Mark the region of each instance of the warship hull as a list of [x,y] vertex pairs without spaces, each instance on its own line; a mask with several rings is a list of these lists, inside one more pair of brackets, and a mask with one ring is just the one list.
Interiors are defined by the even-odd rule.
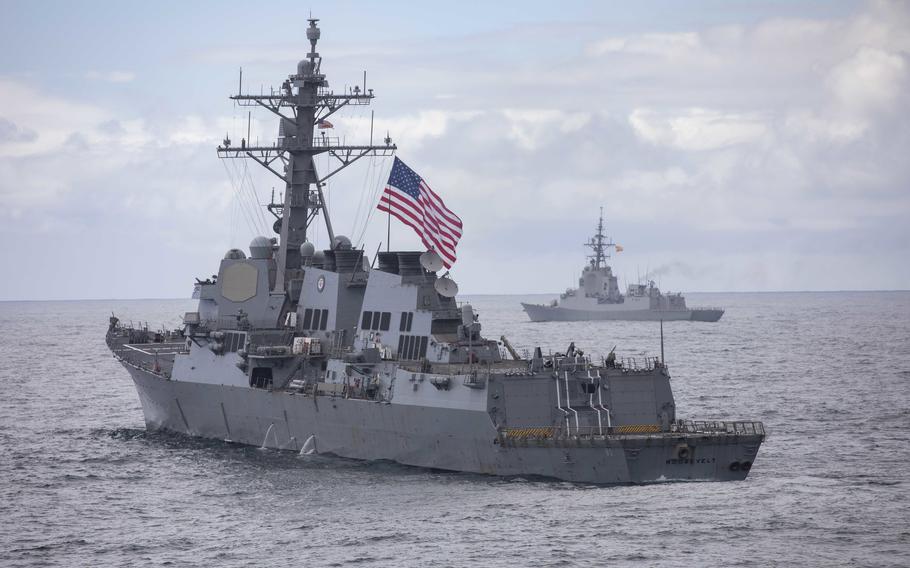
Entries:
[[626,321],[690,321],[715,322],[719,320],[724,313],[723,309],[709,308],[701,309],[697,308],[680,310],[620,309],[607,308],[601,309],[575,309],[558,306],[522,303],[523,308],[533,322],[558,321],[592,321],[603,320]]
[[[391,461],[410,466],[502,476],[532,476],[595,484],[620,484],[694,480],[714,481],[746,479],[765,434],[761,422],[710,422],[678,419],[667,364],[655,356],[609,357],[599,365],[572,343],[565,353],[547,353],[538,345],[532,356],[520,357],[503,335],[500,342],[483,336],[480,319],[471,305],[457,303],[457,285],[448,274],[462,230],[462,222],[416,172],[395,156],[386,187],[376,207],[415,229],[427,250],[378,250],[371,263],[365,249],[333,231],[321,190],[323,181],[364,156],[393,158],[397,148],[387,133],[381,144],[347,145],[341,138],[325,136],[326,118],[346,105],[368,105],[375,95],[365,85],[330,91],[317,45],[321,32],[314,17],[305,31],[311,49],[277,90],[231,96],[237,106],[263,107],[281,117],[276,141],[255,146],[245,137],[236,145],[227,134],[217,150],[222,159],[252,159],[284,181],[284,197],[267,205],[277,237],[255,236],[245,250],[228,248],[212,276],[195,281],[196,310],[184,313],[180,330],[149,330],[148,325],[126,326],[112,313],[105,341],[135,382],[147,427],[204,438],[292,452],[328,454],[350,459]],[[619,309],[685,309],[681,295],[661,296],[656,288],[638,286]],[[601,254],[586,275],[586,294],[574,297],[574,308],[598,303],[591,274],[608,274]],[[311,240],[317,215],[323,218],[330,246],[319,251]],[[314,158],[325,154],[338,162],[320,175]],[[610,298],[618,296],[614,278],[606,289]],[[692,310],[671,315],[692,320]]]
[[[539,439],[503,436],[494,426],[487,412],[436,408],[344,398],[175,381],[128,364],[126,366],[137,388],[148,430],[162,429],[192,436],[301,453],[311,452],[361,460],[387,460],[410,466],[502,476],[536,476],[591,484],[638,484],[671,481],[720,481],[745,479],[749,471],[731,471],[729,464],[755,457],[764,435],[665,434],[657,435],[609,435],[567,440]],[[682,442],[692,449],[691,456],[680,457],[677,450]]]

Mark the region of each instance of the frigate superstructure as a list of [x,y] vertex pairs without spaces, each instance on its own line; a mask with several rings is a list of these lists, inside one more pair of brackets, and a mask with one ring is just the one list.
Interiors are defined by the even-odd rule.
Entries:
[[678,320],[712,322],[718,321],[724,313],[723,307],[687,307],[685,299],[681,293],[662,293],[652,280],[629,285],[624,295],[620,290],[618,280],[607,261],[611,258],[610,249],[621,250],[604,232],[603,208],[600,215],[595,235],[584,245],[592,249],[589,261],[584,267],[578,282],[578,288],[570,288],[548,304],[521,303],[530,320],[537,322],[553,321],[625,320],[630,321],[674,321]]
[[[252,158],[285,182],[284,203],[271,204],[280,238],[256,237],[247,252],[231,248],[221,261],[217,275],[196,282],[197,310],[186,314],[180,330],[153,332],[142,326],[125,325],[112,315],[105,339],[136,385],[147,427],[231,442],[306,453],[321,453],[366,460],[390,460],[408,465],[484,474],[538,476],[590,483],[642,483],[672,480],[740,480],[746,478],[766,433],[760,421],[695,421],[678,418],[667,364],[659,357],[620,358],[614,351],[598,361],[571,345],[557,354],[539,347],[523,358],[507,341],[484,338],[478,315],[469,304],[456,303],[454,281],[438,272],[442,263],[434,251],[378,251],[373,265],[347,238],[333,233],[321,187],[325,180],[364,155],[391,155],[396,149],[387,135],[382,144],[348,145],[313,132],[328,116],[348,105],[370,103],[372,90],[353,88],[339,94],[329,90],[316,47],[320,34],[316,19],[309,20],[310,52],[280,89],[264,94],[231,97],[240,104],[261,105],[280,117],[279,138],[273,145],[259,146],[244,138],[238,147],[227,138],[217,151],[222,158]],[[316,217],[321,215],[331,239],[328,249],[317,250],[310,239]],[[326,153],[336,159],[337,168],[320,176],[312,157]]]

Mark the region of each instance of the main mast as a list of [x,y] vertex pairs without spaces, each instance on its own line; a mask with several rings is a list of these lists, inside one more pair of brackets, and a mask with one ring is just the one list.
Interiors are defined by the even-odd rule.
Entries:
[[[364,73],[364,85],[350,88],[346,92],[337,94],[330,90],[328,82],[321,70],[322,58],[315,49],[321,34],[316,19],[310,19],[306,34],[312,48],[298,64],[297,73],[288,76],[278,91],[272,88],[268,94],[239,94],[229,97],[240,106],[260,106],[280,117],[278,139],[270,146],[253,146],[250,140],[242,139],[239,147],[233,145],[227,136],[218,150],[219,158],[251,158],[285,182],[284,202],[269,206],[280,221],[280,241],[277,259],[277,273],[275,292],[286,292],[290,280],[300,277],[300,246],[308,240],[308,230],[317,214],[322,213],[331,244],[335,239],[322,189],[328,179],[355,161],[365,156],[391,156],[397,148],[387,136],[381,145],[345,145],[336,137],[315,136],[317,125],[347,105],[368,105],[374,97],[372,89],[366,89]],[[315,168],[314,156],[325,152],[337,160],[336,168],[321,177]]]
[[592,260],[592,268],[599,269],[606,266],[606,259],[610,258],[607,248],[615,246],[615,243],[604,234],[604,226],[603,209],[601,206],[600,211],[600,215],[597,227],[597,232],[585,246],[590,247],[594,253],[588,257]]

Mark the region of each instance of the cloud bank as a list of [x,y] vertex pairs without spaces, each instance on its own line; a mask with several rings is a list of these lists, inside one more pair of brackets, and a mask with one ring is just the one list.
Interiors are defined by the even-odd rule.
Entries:
[[[358,79],[365,65],[378,95],[373,139],[389,134],[400,146],[399,156],[416,169],[466,222],[455,274],[465,292],[548,292],[571,285],[584,260],[582,247],[603,205],[611,234],[627,249],[614,261],[629,282],[652,267],[677,267],[663,272],[663,287],[675,290],[725,290],[909,288],[910,166],[905,156],[910,145],[910,8],[904,3],[872,2],[844,18],[767,18],[748,24],[728,23],[693,29],[608,33],[592,22],[555,24],[546,35],[532,24],[442,41],[375,37],[374,45],[354,46],[340,53],[321,47],[334,88]],[[266,172],[218,162],[213,149],[226,132],[237,140],[246,133],[247,116],[219,100],[200,99],[191,112],[166,112],[152,103],[134,105],[135,71],[85,71],[82,80],[124,88],[121,101],[97,101],[46,92],[39,79],[0,76],[0,221],[7,244],[0,298],[186,296],[193,276],[210,274],[225,249],[244,245],[269,222],[248,212],[250,201],[264,202],[276,181]],[[336,225],[372,250],[385,238],[385,220],[370,212],[390,164],[365,160],[329,184],[329,203]],[[278,84],[305,48],[302,40],[296,47],[278,46],[255,58]],[[350,141],[370,136],[368,110],[338,114],[333,134]],[[253,139],[271,140],[276,126],[267,112],[252,118]],[[392,246],[420,246],[417,238],[395,227]],[[186,63],[203,68],[217,53],[203,48]],[[323,22],[324,43],[332,36],[330,20]]]

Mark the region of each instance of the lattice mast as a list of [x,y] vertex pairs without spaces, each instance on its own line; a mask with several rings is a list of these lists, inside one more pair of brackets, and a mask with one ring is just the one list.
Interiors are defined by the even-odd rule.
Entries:
[[606,266],[606,259],[610,259],[609,248],[616,246],[611,238],[605,236],[604,231],[603,207],[600,207],[600,215],[595,235],[587,242],[583,244],[592,249],[592,254],[587,257],[591,259],[592,268],[599,269]]
[[[312,49],[298,64],[296,74],[289,75],[280,88],[260,95],[242,93],[242,80],[239,94],[229,97],[241,106],[261,106],[278,116],[280,120],[278,138],[271,146],[252,145],[249,139],[243,138],[239,147],[233,146],[228,136],[218,148],[219,158],[251,158],[285,182],[284,203],[269,203],[269,210],[279,218],[275,229],[280,235],[277,265],[276,292],[286,291],[288,282],[300,267],[300,245],[308,240],[308,230],[317,214],[322,214],[330,241],[334,241],[334,233],[322,190],[326,180],[364,156],[391,156],[397,148],[386,135],[382,145],[355,145],[342,145],[337,137],[316,136],[317,127],[331,115],[348,105],[368,105],[374,97],[372,89],[366,89],[366,73],[363,86],[355,86],[340,94],[329,90],[329,84],[321,70],[322,58],[315,49],[321,33],[316,20],[311,18],[306,33]],[[337,167],[320,178],[313,158],[320,153],[327,153],[338,160]]]

